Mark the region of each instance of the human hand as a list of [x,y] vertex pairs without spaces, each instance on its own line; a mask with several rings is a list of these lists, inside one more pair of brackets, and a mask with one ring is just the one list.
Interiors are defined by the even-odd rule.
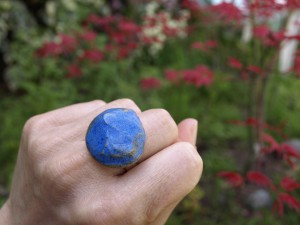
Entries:
[[[202,161],[195,148],[197,129],[197,122],[192,119],[186,119],[177,126],[169,113],[161,109],[153,109],[142,112],[135,103],[127,99],[120,99],[107,104],[101,101],[95,101],[73,105],[33,117],[25,124],[21,140],[18,158],[13,179],[10,197],[6,203],[0,211],[0,224],[11,225],[76,225],[126,225],[164,224],[170,214],[183,197],[189,193],[199,181],[202,171]],[[90,123],[97,115],[109,108],[131,108],[138,114],[146,132],[146,141],[143,155],[137,164],[133,166],[126,171],[121,168],[110,168],[102,165],[95,161],[86,149],[85,134]]]

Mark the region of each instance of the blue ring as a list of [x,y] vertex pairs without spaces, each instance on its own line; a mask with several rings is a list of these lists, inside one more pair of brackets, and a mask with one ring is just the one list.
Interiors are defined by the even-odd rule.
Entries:
[[105,111],[98,115],[91,123],[86,134],[86,145],[91,155],[100,163],[106,166],[113,167],[125,167],[133,164],[137,162],[142,154],[143,153],[146,137],[144,129],[140,120],[136,113],[132,109],[117,108],[113,108]]

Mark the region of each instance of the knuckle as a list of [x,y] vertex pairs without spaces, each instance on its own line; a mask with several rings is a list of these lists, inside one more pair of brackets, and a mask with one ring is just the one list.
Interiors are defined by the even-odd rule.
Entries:
[[192,186],[197,184],[201,176],[203,167],[203,162],[195,147],[191,144],[187,142],[178,142],[176,144],[179,149],[183,149],[180,151],[181,155],[181,162],[183,166],[182,167],[186,174],[189,174],[189,181],[194,185],[190,185]]
[[155,113],[158,120],[156,121],[161,121],[161,125],[166,128],[166,129],[171,130],[177,131],[177,126],[174,120],[168,111],[164,109],[156,109],[156,111]]
[[120,101],[125,105],[129,107],[133,107],[136,108],[137,106],[135,102],[131,99],[127,98],[122,99]]
[[40,126],[43,120],[41,117],[41,115],[37,115],[35,116],[34,116],[27,120],[25,124],[23,129],[23,133],[30,135],[32,132],[37,130]]
[[185,150],[181,152],[185,153],[183,154],[184,158],[183,158],[186,162],[188,166],[189,164],[192,168],[196,167],[199,168],[200,165],[202,168],[202,160],[195,147],[195,146],[188,142],[179,142],[176,144],[180,146],[178,147],[183,149]]
[[105,101],[100,100],[96,99],[98,100],[94,100],[90,102],[96,105],[94,106],[99,106],[100,107],[106,104]]
[[30,161],[30,162],[34,163],[36,162],[40,162],[44,156],[45,152],[44,154],[45,142],[47,142],[49,138],[42,135],[38,135],[40,136],[33,136],[29,138],[28,139],[28,143],[27,154]]
[[162,109],[156,109],[156,113],[157,117],[162,119],[162,120],[167,122],[168,124],[171,123],[172,123],[173,125],[174,121],[172,117],[168,111],[164,109],[160,108]]
[[119,99],[112,102],[108,104],[107,105],[108,108],[115,108],[113,107],[120,108],[129,108],[137,112],[141,112],[141,111],[137,105],[134,101],[128,98],[122,98],[124,99]]

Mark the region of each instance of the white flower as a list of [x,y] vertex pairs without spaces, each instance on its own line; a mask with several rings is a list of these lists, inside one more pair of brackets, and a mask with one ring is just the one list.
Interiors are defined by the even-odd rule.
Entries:
[[67,10],[74,11],[77,9],[77,3],[73,0],[62,0],[62,3]]
[[[296,52],[297,50],[298,45],[298,41],[296,40],[284,40],[282,44],[280,49],[279,56],[279,71],[283,73],[290,71],[293,66]],[[300,25],[299,27],[300,19],[300,10],[295,10],[291,15],[288,21],[285,35],[288,36],[294,36],[299,34],[300,32]]]
[[142,31],[142,36],[146,38],[146,39],[155,40],[154,42],[150,44],[149,49],[149,54],[153,55],[157,54],[163,47],[168,37],[166,36],[168,35],[165,30],[165,28],[170,29],[172,32],[174,29],[174,33],[172,36],[183,38],[187,36],[186,27],[188,26],[187,22],[190,17],[189,11],[183,10],[180,13],[180,17],[174,20],[169,12],[163,11],[156,12],[159,6],[157,2],[152,2],[147,4],[145,14],[146,12],[146,19],[143,24],[144,25]]
[[149,53],[153,56],[157,54],[163,47],[163,44],[159,43],[155,42],[157,43],[154,43],[150,46],[149,51]]
[[159,4],[156,2],[151,2],[147,4],[145,8],[146,14],[148,16],[153,16],[156,12],[157,8],[158,10]]
[[243,23],[242,37],[242,41],[245,43],[248,43],[252,38],[253,34],[252,29],[253,31],[253,27],[250,19],[248,18],[249,19],[245,19]]

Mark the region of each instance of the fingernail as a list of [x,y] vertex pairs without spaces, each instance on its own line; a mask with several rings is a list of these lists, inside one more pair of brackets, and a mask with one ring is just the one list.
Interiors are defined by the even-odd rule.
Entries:
[[191,122],[191,129],[190,127],[191,131],[191,141],[193,145],[196,145],[197,139],[198,123],[199,122],[195,119],[192,119]]

